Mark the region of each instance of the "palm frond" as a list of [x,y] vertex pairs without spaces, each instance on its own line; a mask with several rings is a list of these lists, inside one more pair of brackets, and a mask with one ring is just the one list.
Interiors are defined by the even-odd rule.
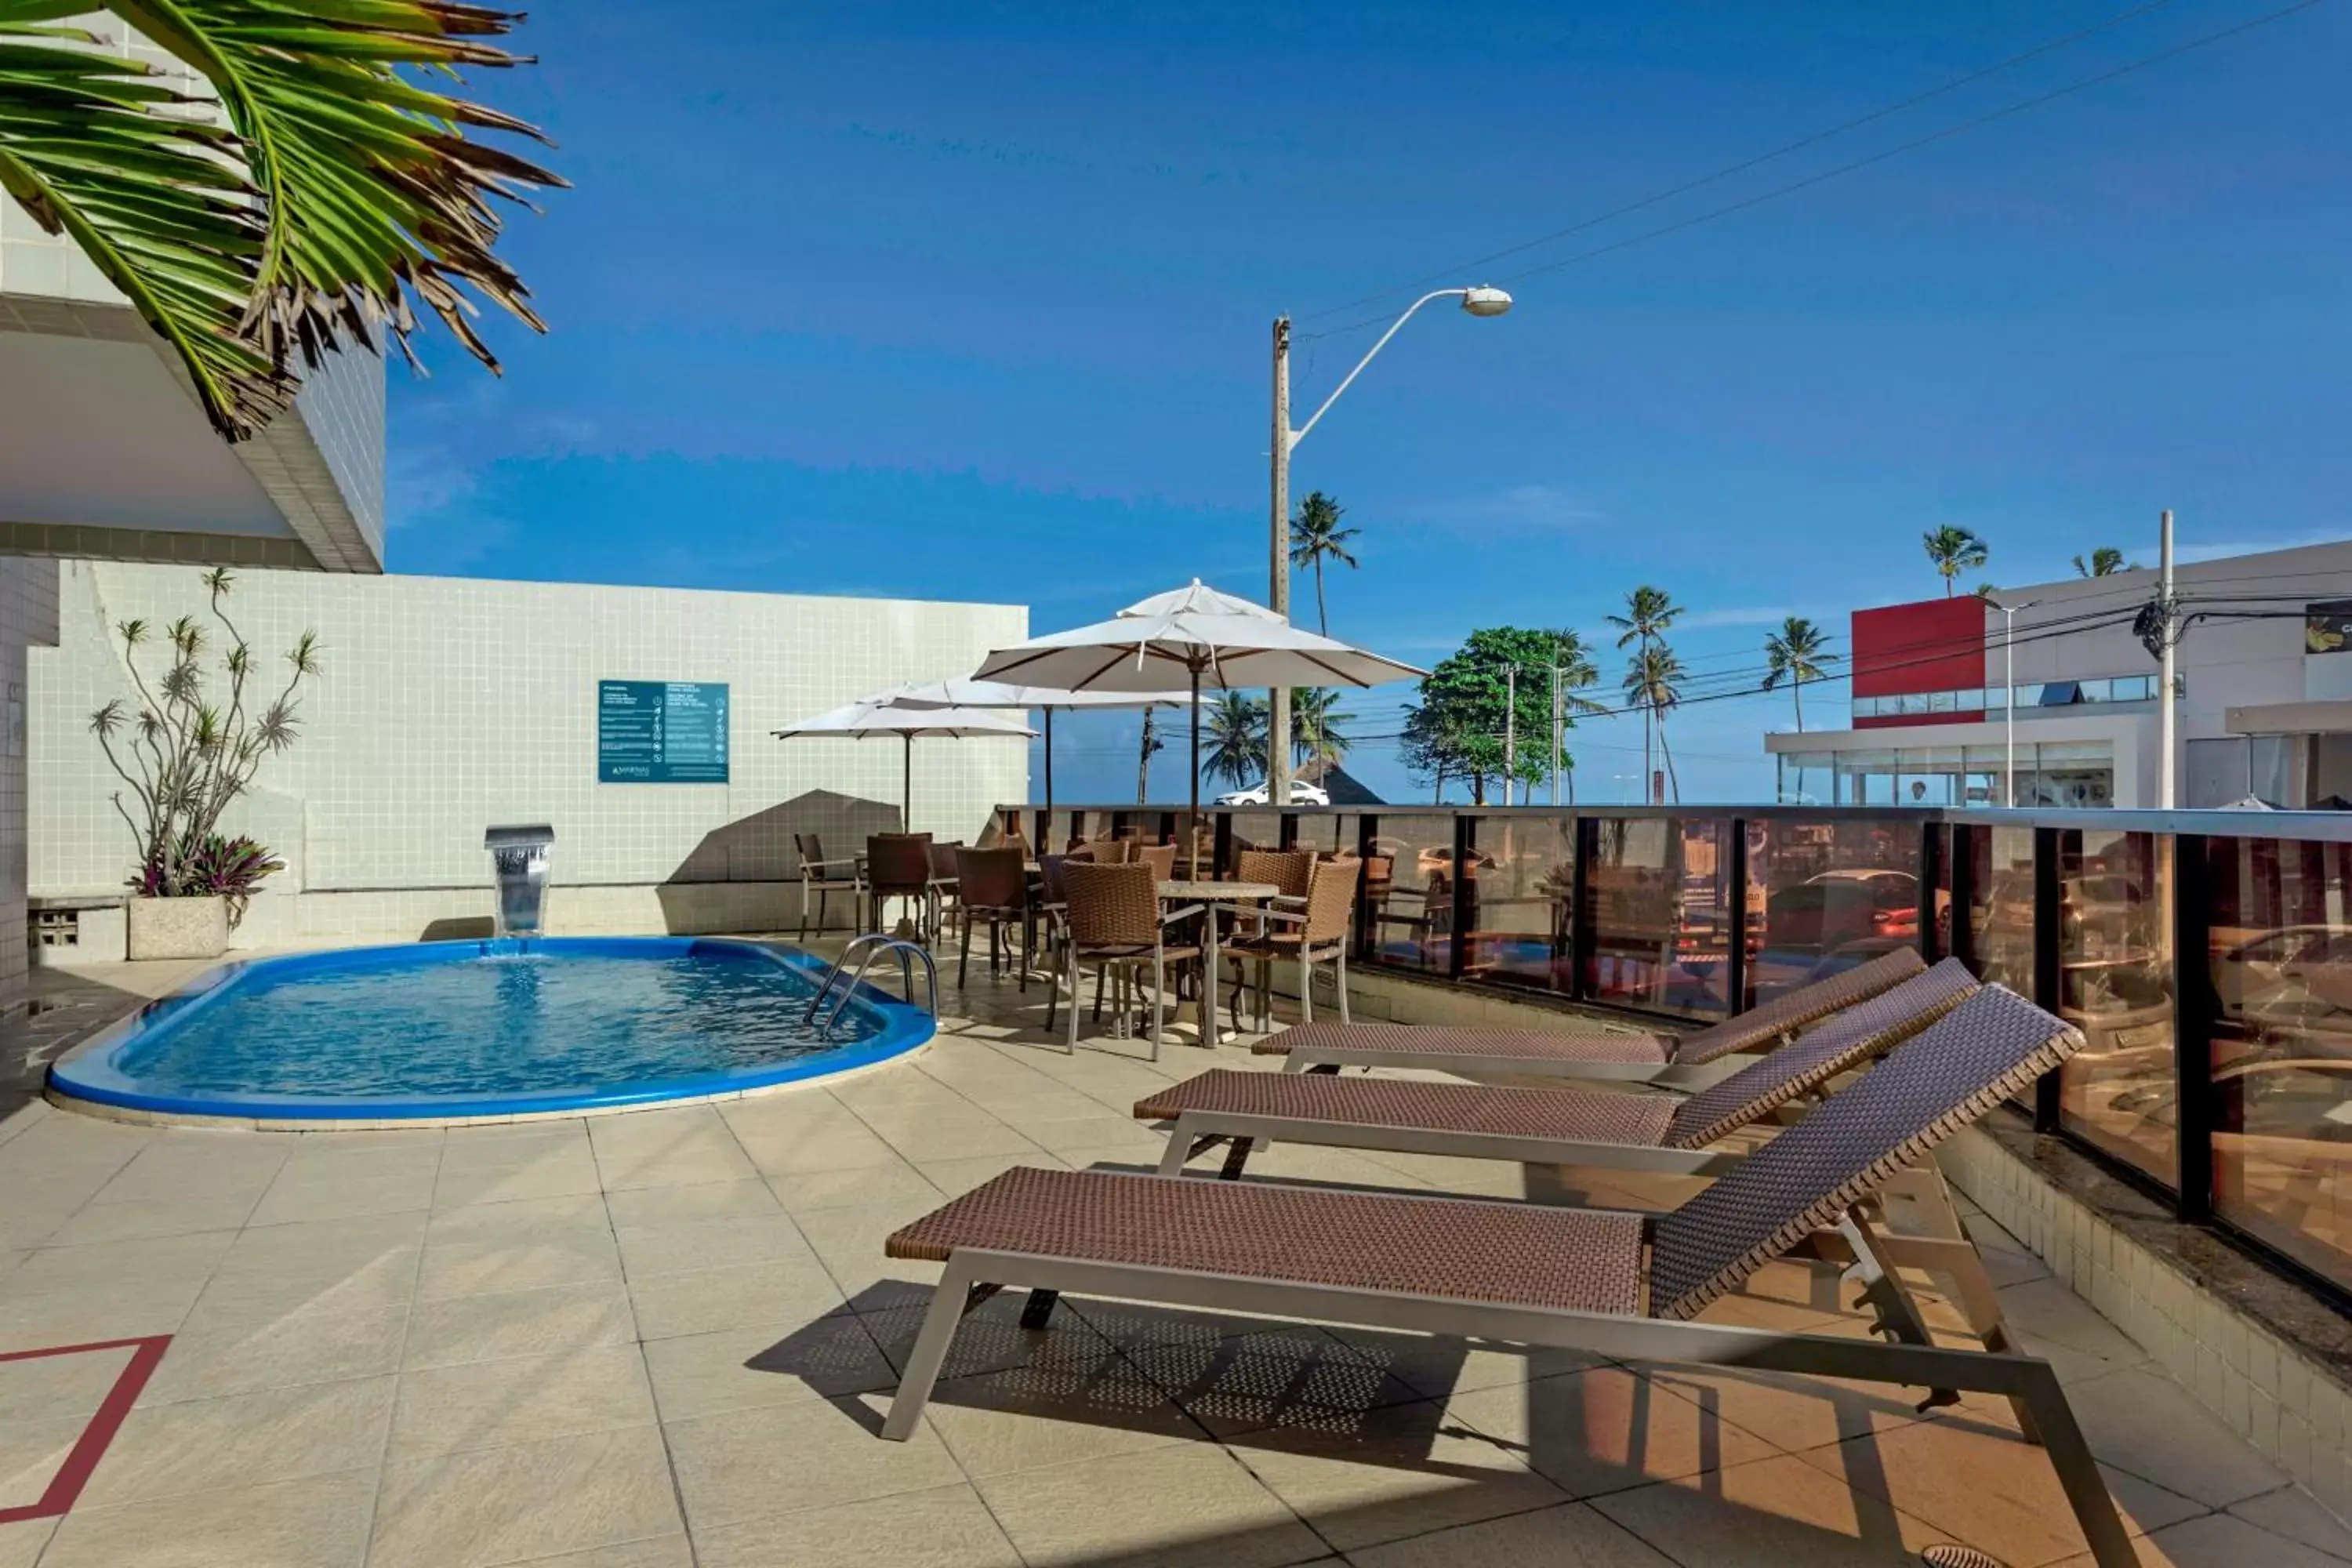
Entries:
[[47,26],[60,9],[53,0],[13,0],[0,5],[0,184],[48,234],[67,236],[175,352],[215,425],[244,433],[283,408],[291,390],[273,374],[268,356],[241,331],[252,277],[267,243],[264,221],[249,203],[235,164],[236,140],[227,129],[185,115],[192,103],[144,63],[90,52],[93,34]]
[[88,8],[52,0],[0,0],[0,183],[47,231],[70,237],[180,356],[215,426],[230,440],[252,435],[292,398],[299,363],[315,368],[327,353],[394,339],[407,354],[417,300],[493,372],[498,361],[474,328],[475,295],[543,331],[519,276],[493,253],[502,225],[497,205],[564,182],[548,171],[468,135],[468,131],[539,134],[521,121],[421,84],[416,75],[526,63],[493,44],[520,20],[511,13],[440,0],[117,0],[105,9],[201,75],[218,100],[179,93],[142,63],[89,51],[90,34],[53,24]]

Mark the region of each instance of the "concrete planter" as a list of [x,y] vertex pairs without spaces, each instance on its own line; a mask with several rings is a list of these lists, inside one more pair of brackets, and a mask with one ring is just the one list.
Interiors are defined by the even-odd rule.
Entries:
[[226,901],[219,897],[132,898],[128,900],[128,955],[131,961],[218,957],[227,950],[229,928]]

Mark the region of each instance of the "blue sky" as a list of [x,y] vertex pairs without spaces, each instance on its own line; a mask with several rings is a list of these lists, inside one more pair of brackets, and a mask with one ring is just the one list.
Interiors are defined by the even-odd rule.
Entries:
[[[582,0],[536,11],[523,37],[540,67],[477,79],[482,95],[547,127],[573,188],[516,221],[505,249],[530,282],[551,333],[492,330],[509,371],[495,382],[434,342],[430,381],[393,370],[389,562],[394,571],[1026,602],[1039,631],[1080,622],[1194,575],[1263,597],[1269,320],[1298,316],[1297,400],[1317,404],[1424,277],[1507,282],[1519,306],[1496,322],[1433,308],[1411,324],[1297,452],[1295,491],[1330,490],[1361,528],[1360,568],[1330,583],[1333,633],[1426,664],[1478,625],[1600,626],[1631,586],[1655,582],[1689,607],[1676,647],[1696,673],[1736,681],[1782,615],[1812,615],[1843,641],[1845,611],[1937,592],[1918,534],[1953,521],[1989,539],[1996,583],[2042,581],[2099,543],[2150,553],[2161,506],[2203,554],[2343,535],[2352,478],[2352,326],[2342,287],[2352,222],[2352,125],[2340,102],[2352,11],[2329,5],[1802,192],[1608,255],[1520,275],[1949,126],[2274,9],[2255,0],[2173,0],[2046,57],[1699,192],[1478,268],[1457,267],[2109,19],[2127,0],[1913,8],[1834,0],[1787,5],[695,5],[648,26],[644,6]],[[1770,790],[1760,733],[1790,722],[1785,696],[1693,705],[1673,720],[1686,799],[1754,799]],[[1133,721],[1106,715],[1063,726],[1055,772],[1063,797],[1131,795]],[[1637,790],[1639,722],[1585,723],[1574,743],[1588,799]],[[1392,733],[1408,686],[1359,698],[1362,731]],[[1354,764],[1391,798],[1413,798],[1381,743]],[[1823,688],[1808,722],[1843,723],[1842,693]],[[1181,796],[1173,753],[1154,790]]]

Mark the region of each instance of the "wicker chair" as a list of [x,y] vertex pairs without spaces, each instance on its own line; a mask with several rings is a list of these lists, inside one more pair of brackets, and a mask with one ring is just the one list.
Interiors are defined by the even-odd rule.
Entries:
[[810,894],[816,895],[816,930],[821,933],[826,926],[827,905],[831,892],[843,891],[852,895],[853,921],[860,900],[866,891],[863,863],[855,858],[826,858],[817,834],[794,833],[793,839],[800,863],[799,871],[802,894],[799,940],[806,942],[810,928]]
[[881,929],[884,904],[893,899],[912,901],[916,910],[915,924],[920,936],[929,941],[932,896],[929,834],[890,834],[871,835],[867,840],[866,879],[874,931]]
[[[958,987],[965,985],[974,922],[984,922],[988,930],[990,973],[994,977],[1010,953],[1011,943],[1005,934],[1010,928],[1025,923],[1030,910],[1023,851],[1013,847],[982,850],[960,847],[954,850],[962,925],[958,970]],[[1022,989],[1025,993],[1027,965],[1024,957],[1013,965]]]
[[1272,966],[1278,961],[1296,961],[1299,966],[1298,991],[1302,1021],[1313,1021],[1313,977],[1316,964],[1330,964],[1341,1024],[1351,1023],[1346,977],[1346,961],[1362,861],[1351,858],[1309,862],[1312,869],[1303,911],[1268,908],[1260,917],[1265,923],[1261,931],[1238,932],[1227,939],[1222,954],[1236,963],[1232,1005],[1234,1030],[1241,1031],[1240,1001],[1244,973],[1254,963],[1259,970],[1259,1023],[1271,1026],[1270,981]]
[[1173,877],[1177,846],[1171,844],[1155,846],[1137,845],[1131,852],[1129,862],[1150,866],[1155,882],[1169,880]]
[[1113,865],[1126,863],[1129,840],[1104,837],[1086,841],[1071,851],[1072,858],[1087,860],[1097,865]]
[[1312,851],[1286,851],[1244,849],[1237,855],[1235,880],[1274,885],[1280,889],[1276,901],[1303,906],[1308,892],[1309,882],[1316,858]]
[[959,918],[959,870],[958,855],[964,847],[961,840],[945,843],[932,842],[929,847],[929,900],[934,931],[942,941],[952,921]]
[[1151,968],[1152,999],[1149,1036],[1155,1062],[1159,1054],[1169,969],[1197,965],[1202,950],[1192,944],[1169,945],[1166,927],[1202,911],[1199,905],[1162,913],[1150,868],[1141,865],[1097,865],[1071,859],[1060,868],[1066,898],[1065,967],[1070,1007],[1067,1047],[1075,1056],[1078,1038],[1078,1001],[1082,963],[1091,959],[1098,964],[1097,1012],[1099,1008],[1099,976],[1117,973],[1122,995],[1143,964]]

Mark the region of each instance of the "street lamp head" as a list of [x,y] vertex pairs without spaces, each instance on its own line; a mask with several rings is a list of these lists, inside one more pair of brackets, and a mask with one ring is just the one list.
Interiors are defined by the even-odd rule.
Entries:
[[1513,299],[1507,291],[1492,286],[1481,285],[1464,289],[1462,309],[1475,317],[1488,318],[1503,316],[1512,308]]

